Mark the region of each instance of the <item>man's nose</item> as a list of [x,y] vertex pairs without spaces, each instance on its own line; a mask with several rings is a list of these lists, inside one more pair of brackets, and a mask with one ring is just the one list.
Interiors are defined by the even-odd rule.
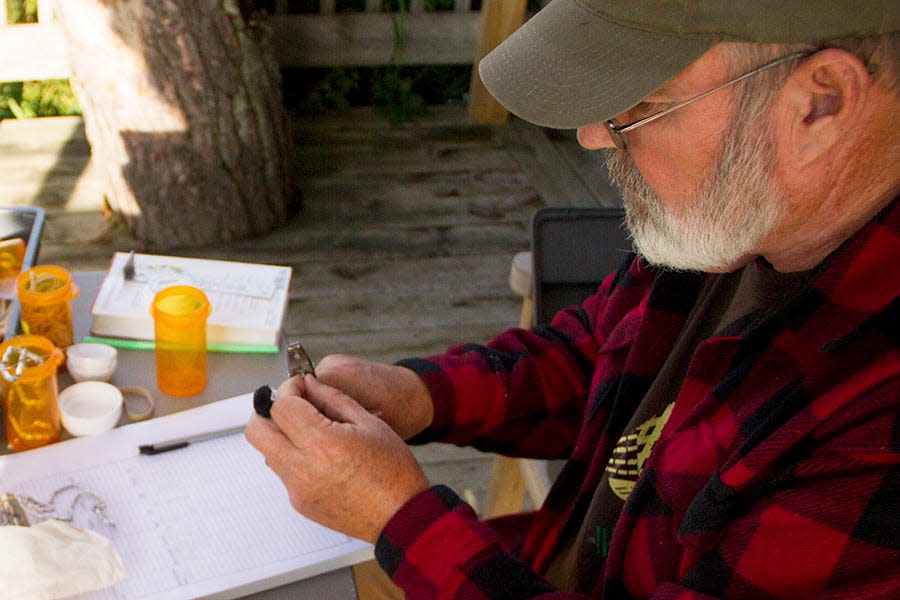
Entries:
[[580,145],[589,150],[595,150],[616,147],[604,123],[600,122],[578,128],[577,133],[577,139]]

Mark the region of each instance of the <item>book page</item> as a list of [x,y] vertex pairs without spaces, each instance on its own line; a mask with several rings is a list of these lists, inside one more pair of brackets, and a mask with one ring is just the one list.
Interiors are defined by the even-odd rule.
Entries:
[[214,595],[218,598],[235,597],[371,558],[372,546],[306,520],[291,508],[283,484],[266,466],[262,457],[239,433],[193,444],[185,448],[153,456],[137,455],[137,446],[241,425],[249,419],[253,397],[246,395],[148,421],[117,428],[103,435],[75,439],[28,452],[0,457],[0,490],[47,501],[55,490],[74,483],[101,496],[116,527],[107,526],[90,510],[91,502],[82,498],[75,512],[74,525],[94,530],[112,540],[124,563],[129,576],[116,586],[78,598],[108,599],[194,598]]

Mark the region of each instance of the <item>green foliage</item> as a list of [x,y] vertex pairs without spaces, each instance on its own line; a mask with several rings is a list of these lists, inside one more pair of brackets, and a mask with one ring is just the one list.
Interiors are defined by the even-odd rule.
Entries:
[[410,117],[423,113],[425,109],[425,101],[423,97],[414,91],[412,78],[404,75],[402,68],[395,66],[391,66],[375,73],[372,83],[372,94],[373,104],[378,105],[393,123],[400,123]]
[[337,112],[353,106],[377,106],[394,122],[420,114],[431,104],[445,104],[463,101],[467,95],[471,73],[471,65],[431,65],[409,66],[390,65],[382,67],[291,69],[283,72],[284,102],[287,107],[303,114],[319,114]]
[[79,105],[67,80],[51,80],[0,84],[0,119],[11,118],[26,118],[52,116],[77,115],[81,114]]
[[[424,4],[426,11],[445,10],[453,10],[454,6],[454,0],[425,0]],[[383,3],[383,10],[391,12],[396,11],[408,11],[410,7],[410,0],[389,0]]]
[[447,10],[454,10],[454,0],[425,0],[425,6],[426,10],[432,11]]
[[[288,7],[288,13],[317,13],[320,6],[319,0],[289,0]],[[366,0],[336,0],[335,5],[335,11],[339,13],[344,12],[360,12],[365,10]],[[454,0],[425,0],[425,10],[452,10],[454,6]],[[410,0],[387,0],[382,7],[382,11],[389,12],[404,10],[409,10]],[[270,10],[270,3],[263,0],[255,3],[258,8],[266,8]]]
[[[41,81],[6,83],[0,83],[0,119],[11,118],[27,118],[47,116],[74,115],[80,114],[80,107],[67,80],[53,80],[51,81]],[[37,21],[37,0],[5,0],[10,23],[29,23]],[[28,50],[23,48],[21,53],[26,54]]]
[[351,105],[351,94],[359,85],[359,73],[358,69],[340,68],[324,70],[319,78],[312,78],[301,107],[304,112],[321,113],[344,110]]
[[7,12],[9,23],[32,23],[37,22],[37,0],[6,0]]

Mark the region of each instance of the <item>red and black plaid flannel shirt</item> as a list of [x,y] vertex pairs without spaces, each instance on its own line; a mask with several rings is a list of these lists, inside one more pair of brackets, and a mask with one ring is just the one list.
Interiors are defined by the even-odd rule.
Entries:
[[[814,270],[794,294],[702,343],[696,350],[668,422],[622,512],[592,597],[669,599],[900,598],[900,301],[900,203],[896,201]],[[448,487],[436,486],[412,499],[390,520],[376,546],[376,558],[411,600],[446,598],[464,599],[581,598],[585,596],[555,590],[538,575],[557,551],[562,531],[582,518],[620,432],[664,361],[693,303],[704,276],[654,270],[635,258],[578,309],[559,313],[550,328],[508,331],[484,346],[457,346],[442,356],[402,362],[422,375],[436,403],[434,425],[415,441],[438,440],[521,456],[570,458],[541,510],[517,518],[484,523]]]

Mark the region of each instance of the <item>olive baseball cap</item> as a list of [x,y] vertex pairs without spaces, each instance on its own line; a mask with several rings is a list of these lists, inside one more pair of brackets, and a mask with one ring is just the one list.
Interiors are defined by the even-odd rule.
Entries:
[[538,125],[564,129],[605,121],[633,106],[690,65],[715,44],[722,41],[745,41],[771,43],[817,43],[837,38],[872,35],[900,30],[900,0],[553,0],[479,63],[480,77],[493,96],[511,112]]

